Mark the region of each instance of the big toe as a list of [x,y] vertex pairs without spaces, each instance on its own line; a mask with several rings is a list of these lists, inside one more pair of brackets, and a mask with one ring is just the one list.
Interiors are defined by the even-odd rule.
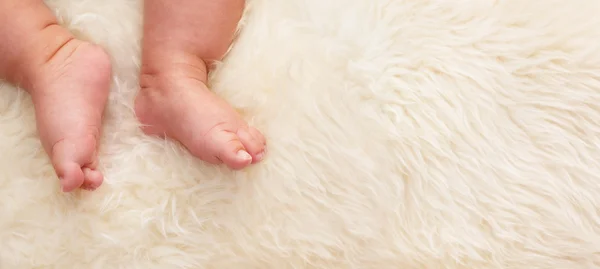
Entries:
[[233,169],[241,169],[251,164],[253,159],[236,133],[226,131],[222,131],[214,134],[212,138],[213,143],[210,143],[208,146],[212,152],[216,152],[216,157],[222,161],[226,165]]
[[61,189],[65,192],[70,192],[80,187],[84,184],[85,176],[81,168],[77,163],[73,162],[64,162],[60,163],[55,163],[54,167],[58,176],[60,180]]
[[252,163],[256,163],[262,160],[264,156],[266,144],[264,136],[260,132],[254,128],[249,127],[247,128],[240,129],[237,133],[240,140],[247,152],[251,155],[252,159]]

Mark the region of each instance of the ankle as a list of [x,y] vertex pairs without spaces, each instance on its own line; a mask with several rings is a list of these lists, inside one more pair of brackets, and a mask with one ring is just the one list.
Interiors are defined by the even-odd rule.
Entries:
[[140,72],[140,83],[141,89],[163,89],[158,84],[166,83],[173,79],[182,79],[180,78],[194,79],[206,84],[208,79],[208,70],[206,62],[200,58],[190,53],[163,49],[157,49],[150,51],[146,51],[142,57],[142,64]]

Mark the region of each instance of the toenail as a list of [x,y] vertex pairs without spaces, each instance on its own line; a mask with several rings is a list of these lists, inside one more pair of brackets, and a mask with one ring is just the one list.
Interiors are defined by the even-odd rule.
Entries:
[[264,155],[264,151],[256,155],[257,162],[258,161],[259,161],[263,159]]
[[250,154],[244,150],[239,150],[241,151],[238,151],[237,155],[238,159],[246,161],[247,160],[251,160],[252,158]]

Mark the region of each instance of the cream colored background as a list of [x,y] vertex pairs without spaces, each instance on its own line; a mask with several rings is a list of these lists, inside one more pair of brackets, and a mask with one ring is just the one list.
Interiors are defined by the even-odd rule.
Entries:
[[138,0],[49,1],[66,26],[108,48],[114,60],[114,77],[100,156],[107,183],[95,193],[61,194],[48,161],[36,136],[31,103],[27,95],[6,84],[0,84],[0,263],[2,269],[41,268],[161,268],[275,269],[296,268],[416,269],[427,268],[600,268],[600,33],[599,0],[455,0],[251,0],[238,42],[213,78],[214,90],[243,112],[246,118],[264,131],[269,140],[269,156],[264,163],[238,173],[200,164],[174,144],[141,135],[131,109],[136,86],[141,18]]

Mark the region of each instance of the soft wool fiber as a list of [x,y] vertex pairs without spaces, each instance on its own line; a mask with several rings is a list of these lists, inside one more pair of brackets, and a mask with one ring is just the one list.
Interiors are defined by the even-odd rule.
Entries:
[[137,88],[141,27],[141,3],[137,0],[49,0],[62,23],[81,36],[104,46],[113,56],[114,74],[100,155],[107,182],[96,192],[61,193],[52,169],[36,134],[32,103],[27,94],[6,83],[0,85],[0,269],[56,268],[151,269],[179,268],[256,269],[314,268],[407,269],[438,268],[600,268],[600,45],[600,0],[452,0],[320,0],[250,1],[236,42],[227,57],[214,73],[211,84],[215,91],[243,113],[247,120],[265,132],[270,146],[265,162],[239,172],[206,165],[193,158],[177,144],[142,135],[134,116],[133,101]]

